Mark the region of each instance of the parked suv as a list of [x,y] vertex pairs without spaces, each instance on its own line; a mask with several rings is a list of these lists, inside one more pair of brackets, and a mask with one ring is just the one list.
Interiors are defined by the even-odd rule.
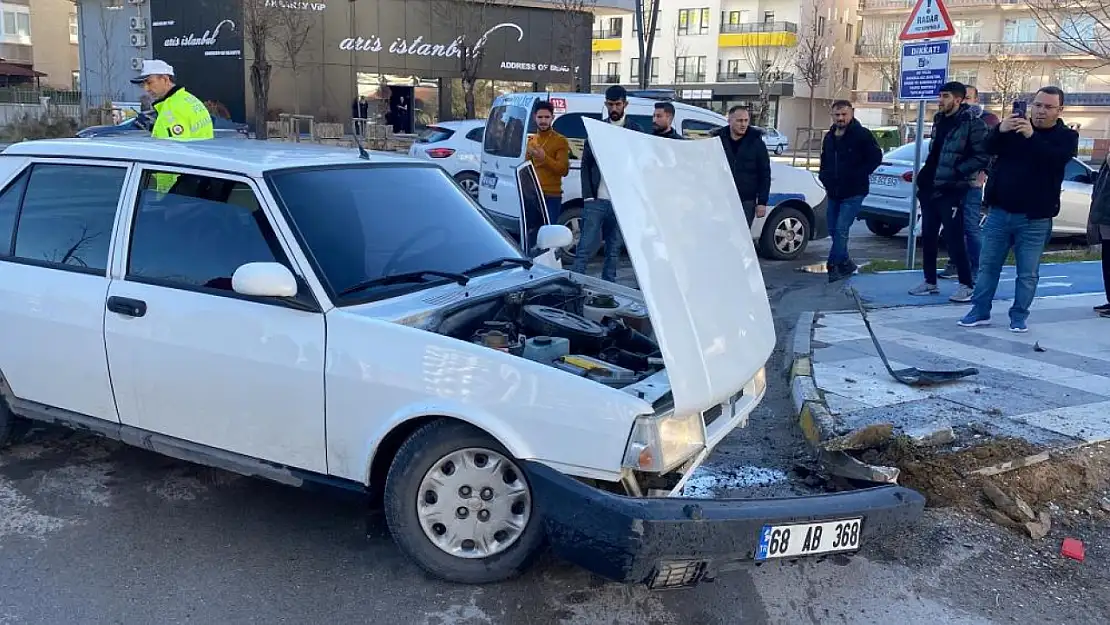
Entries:
[[[555,108],[554,129],[567,137],[571,148],[570,172],[563,180],[563,205],[558,221],[572,230],[576,244],[580,233],[582,206],[580,175],[580,160],[586,137],[583,119],[601,120],[605,111],[603,95],[575,93],[516,93],[499,96],[494,102],[487,123],[482,160],[482,179],[479,195],[480,204],[493,214],[511,220],[518,210],[514,205],[516,194],[511,185],[514,168],[523,160],[527,135],[536,131],[532,113],[535,102],[548,99]],[[825,192],[813,173],[772,161],[768,216],[755,220],[751,229],[758,251],[765,257],[777,260],[791,260],[801,255],[809,241],[828,237]],[[672,102],[676,111],[674,127],[688,139],[709,138],[712,131],[727,125],[727,119],[718,113],[680,102]],[[646,131],[650,130],[655,99],[631,97],[625,115]],[[696,184],[696,178],[683,183]]]

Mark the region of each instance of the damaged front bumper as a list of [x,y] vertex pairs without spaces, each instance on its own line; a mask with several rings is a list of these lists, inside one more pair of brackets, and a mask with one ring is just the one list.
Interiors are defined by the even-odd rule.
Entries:
[[634,498],[601,491],[538,462],[524,462],[534,496],[554,551],[561,557],[607,579],[627,583],[644,583],[653,588],[682,587],[713,579],[718,572],[756,561],[763,526],[861,518],[861,544],[866,544],[867,539],[892,532],[919,519],[924,507],[924,496],[910,489],[893,485],[832,494],[776,499],[744,499]]

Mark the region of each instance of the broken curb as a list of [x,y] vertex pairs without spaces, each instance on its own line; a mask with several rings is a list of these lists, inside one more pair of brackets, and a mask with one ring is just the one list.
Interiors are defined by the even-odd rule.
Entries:
[[812,345],[812,337],[817,314],[812,311],[800,314],[790,345],[789,380],[792,399],[799,425],[808,443],[817,452],[824,467],[831,474],[850,479],[887,483],[896,483],[899,472],[897,468],[869,465],[847,455],[847,451],[868,449],[888,440],[893,435],[893,425],[888,423],[873,424],[860,428],[850,429],[830,410],[814,379]]

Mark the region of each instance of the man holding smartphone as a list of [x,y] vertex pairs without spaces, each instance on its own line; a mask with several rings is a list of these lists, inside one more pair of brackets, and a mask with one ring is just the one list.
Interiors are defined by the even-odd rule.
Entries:
[[1028,331],[1026,322],[1036,291],[1040,258],[1051,235],[1053,219],[1059,214],[1061,188],[1066,166],[1078,151],[1078,132],[1067,127],[1060,118],[1065,98],[1063,91],[1052,85],[1037,90],[1031,107],[1024,102],[1015,102],[1011,112],[987,138],[987,150],[996,157],[991,173],[992,183],[989,187],[985,201],[991,208],[983,228],[980,278],[971,299],[973,309],[958,322],[960,326],[971,327],[989,324],[992,305],[1005,259],[1012,248],[1016,262],[1015,298],[1009,311],[1010,331],[1020,333]]
[[966,89],[961,82],[949,82],[941,87],[938,97],[938,113],[934,116],[932,137],[926,161],[918,175],[917,194],[921,205],[922,225],[922,254],[924,282],[909,291],[912,296],[939,295],[937,263],[940,230],[943,225],[949,253],[956,266],[960,284],[955,293],[949,297],[952,302],[970,302],[974,283],[965,248],[963,205],[972,180],[989,162],[985,144],[988,128],[981,118],[972,114],[969,105],[965,103]]

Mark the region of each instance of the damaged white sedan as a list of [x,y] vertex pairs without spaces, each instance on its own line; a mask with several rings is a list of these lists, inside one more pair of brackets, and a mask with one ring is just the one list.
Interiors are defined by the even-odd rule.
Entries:
[[522,570],[546,542],[568,559],[612,579],[661,587],[693,584],[736,562],[855,551],[863,536],[920,514],[920,495],[894,486],[810,498],[760,501],[694,500],[676,497],[684,481],[722,438],[745,421],[766,390],[765,364],[775,344],[774,328],[755,251],[718,143],[663,141],[598,124],[588,126],[642,290],[636,291],[557,269],[552,250],[569,243],[569,230],[546,224],[531,166],[516,169],[522,214],[513,236],[498,227],[439,167],[405,157],[238,141],[167,142],[148,139],[31,141],[10,146],[0,157],[0,257],[0,444],[19,417],[78,427],[175,457],[295,485],[324,482],[365,492],[380,500],[395,540],[423,569],[446,580],[477,583],[502,580]]

